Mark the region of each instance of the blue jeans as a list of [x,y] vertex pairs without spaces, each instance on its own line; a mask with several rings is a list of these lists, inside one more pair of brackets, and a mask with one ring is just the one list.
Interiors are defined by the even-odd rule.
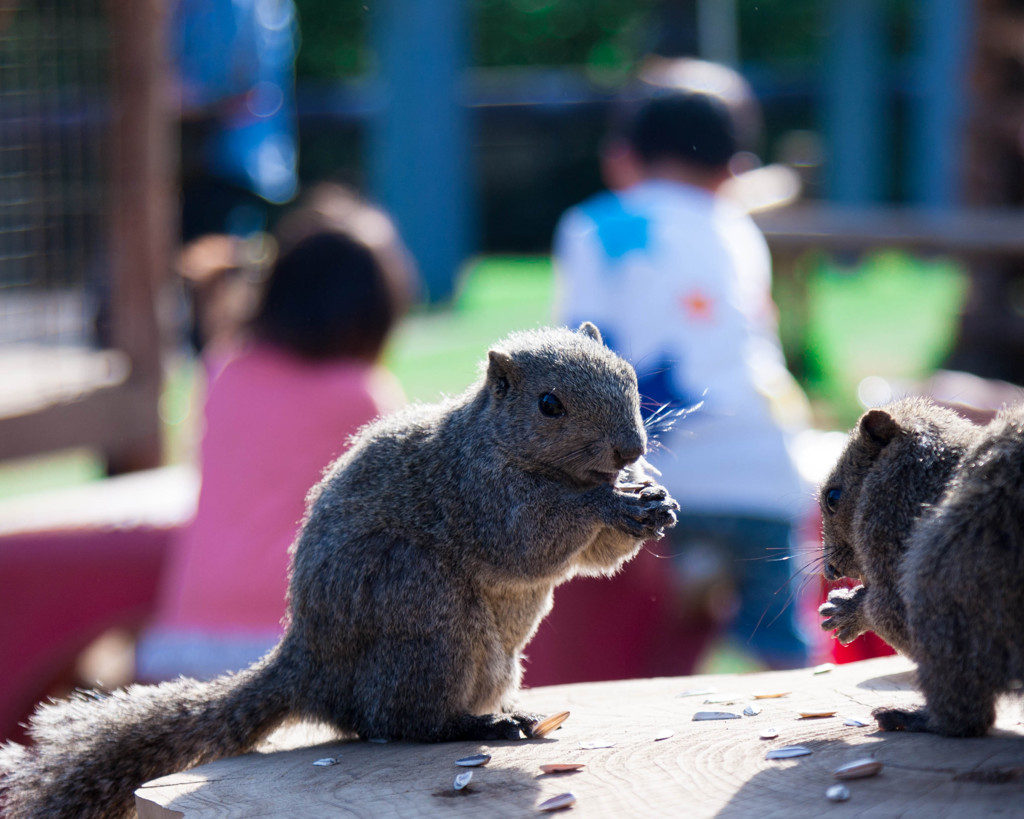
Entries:
[[794,531],[790,521],[726,515],[702,515],[682,513],[660,551],[671,554],[679,585],[679,593],[712,619],[722,624],[729,634],[760,661],[772,668],[792,668],[806,666],[811,656],[809,644],[799,625],[799,592],[801,578],[793,556]]

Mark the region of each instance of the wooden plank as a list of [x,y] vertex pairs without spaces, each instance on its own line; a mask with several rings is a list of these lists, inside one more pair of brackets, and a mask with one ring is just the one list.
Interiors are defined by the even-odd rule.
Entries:
[[147,448],[153,434],[152,420],[144,408],[154,402],[150,385],[130,381],[125,383],[103,386],[89,390],[76,399],[52,404],[36,411],[0,417],[0,460],[25,457],[43,452],[83,446],[94,447],[116,458],[122,454],[127,457],[140,445]]
[[[710,816],[801,817],[836,809],[844,816],[985,814],[1020,810],[1022,781],[997,784],[977,780],[979,772],[1000,772],[1010,778],[1024,770],[1024,733],[1014,707],[1001,711],[997,730],[982,740],[958,740],[918,734],[879,734],[868,716],[873,707],[921,702],[912,685],[912,664],[897,656],[850,664],[819,675],[810,670],[595,683],[540,688],[523,692],[520,703],[529,710],[548,713],[571,709],[572,717],[550,737],[536,741],[438,744],[340,742],[307,746],[316,735],[278,732],[261,752],[224,760],[154,781],[135,792],[141,816],[159,819],[170,817],[372,816],[377,817],[525,816],[546,798],[571,790],[578,799],[572,814],[587,817]],[[877,777],[847,782],[851,798],[843,806],[831,805],[825,795],[837,766],[865,756],[872,756],[885,766]],[[468,792],[454,792],[455,759],[479,752],[492,754],[491,763],[475,770]],[[751,702],[763,708],[760,714],[721,721],[692,721],[694,713],[707,710],[740,712]],[[795,744],[808,746],[813,754],[788,760],[766,760],[768,749]],[[577,774],[545,775],[538,766],[553,762],[583,762],[587,766]],[[684,691],[711,687],[736,699],[705,704],[708,695],[680,696]],[[804,710],[837,711],[833,718],[799,719]],[[587,751],[579,743],[604,739],[615,746]],[[778,699],[752,700],[754,693],[790,693]],[[340,760],[331,767],[313,766],[314,761],[328,756]],[[759,738],[772,725],[779,732],[776,740]],[[844,718],[860,718],[867,727],[844,725]],[[669,739],[654,740],[663,729],[675,732]]]
[[967,257],[1024,257],[1024,210],[1011,208],[928,210],[919,208],[883,206],[859,207],[806,203],[754,214],[755,221],[764,233],[773,251],[816,248],[825,250],[862,251],[877,248],[899,248],[927,252],[946,253]]

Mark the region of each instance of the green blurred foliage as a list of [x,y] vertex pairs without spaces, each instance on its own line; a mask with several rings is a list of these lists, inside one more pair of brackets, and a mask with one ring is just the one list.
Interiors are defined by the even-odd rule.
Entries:
[[825,16],[826,0],[740,0],[737,4],[739,39],[739,52],[743,61],[764,62],[779,64],[803,64],[820,58],[821,38]]
[[[472,63],[485,67],[535,65],[587,65],[599,76],[627,74],[637,56],[648,47],[644,25],[659,0],[467,0],[472,40]],[[323,80],[352,78],[371,70],[373,62],[370,28],[371,5],[368,0],[296,0],[303,39],[296,66],[298,78]]]

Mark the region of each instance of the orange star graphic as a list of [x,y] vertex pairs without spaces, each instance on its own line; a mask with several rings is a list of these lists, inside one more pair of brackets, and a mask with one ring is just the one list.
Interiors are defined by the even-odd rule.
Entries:
[[695,290],[679,297],[678,302],[680,307],[687,317],[693,320],[702,321],[710,321],[713,317],[713,301],[706,296],[699,290]]

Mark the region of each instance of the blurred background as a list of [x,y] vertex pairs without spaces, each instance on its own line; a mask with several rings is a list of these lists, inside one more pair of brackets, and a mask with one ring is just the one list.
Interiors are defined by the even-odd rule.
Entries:
[[[509,331],[548,323],[552,314],[551,235],[560,213],[602,187],[597,156],[617,102],[634,94],[638,70],[650,56],[696,56],[731,66],[745,75],[761,105],[764,129],[751,161],[786,167],[799,184],[757,204],[755,218],[769,239],[786,360],[813,402],[815,424],[821,431],[847,429],[863,408],[927,381],[953,382],[951,397],[974,404],[1011,394],[1024,379],[1024,107],[1024,2],[1013,0],[295,0],[293,9],[278,1],[255,3],[262,28],[250,37],[277,60],[242,97],[261,125],[277,122],[247,144],[263,175],[251,184],[256,211],[250,228],[221,220],[204,228],[246,234],[246,252],[257,264],[266,247],[258,239],[295,195],[321,181],[352,185],[393,215],[423,277],[419,301],[394,334],[384,359],[412,400],[463,390],[490,342]],[[190,92],[188,62],[213,75],[218,48],[195,41],[180,16],[205,9],[201,0],[0,0],[0,609],[0,654],[26,672],[0,681],[0,736],[92,640],[115,626],[130,629],[146,617],[166,533],[188,520],[196,499],[195,455],[201,417],[200,368],[188,337],[188,303],[177,259],[190,219],[182,210],[192,173],[218,163],[209,141],[216,92]],[[95,567],[109,551],[118,566],[102,606],[80,597],[105,573]],[[67,584],[25,585],[34,563],[60,564]],[[48,532],[87,533],[72,551],[46,551]],[[52,627],[27,611],[34,606],[55,615]],[[228,27],[222,51],[244,34]]]

